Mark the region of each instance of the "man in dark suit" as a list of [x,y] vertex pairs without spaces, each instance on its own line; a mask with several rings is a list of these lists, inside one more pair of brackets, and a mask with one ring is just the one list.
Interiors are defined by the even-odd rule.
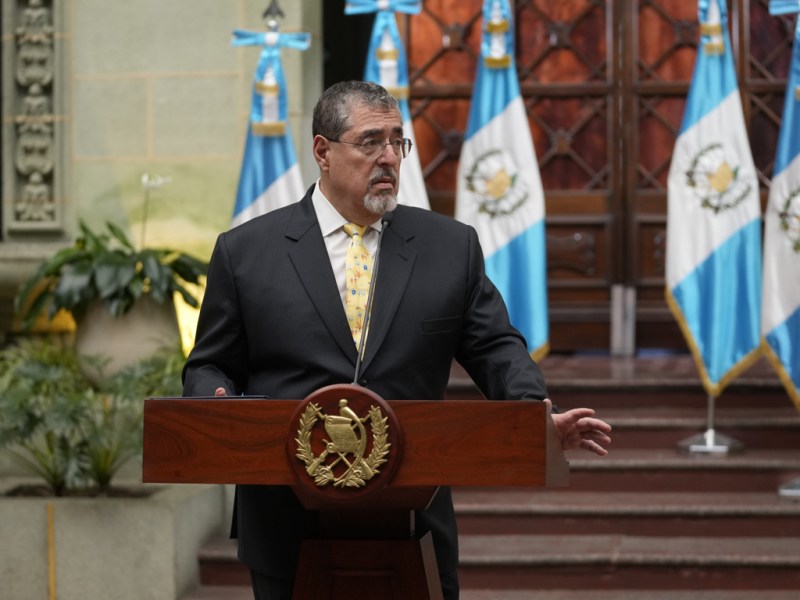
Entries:
[[[313,113],[313,152],[320,169],[319,180],[298,203],[268,213],[219,236],[211,259],[207,289],[200,314],[195,345],[184,368],[184,396],[243,394],[302,399],[323,386],[353,381],[362,316],[348,308],[351,291],[345,275],[346,256],[352,240],[344,226],[350,222],[364,227],[365,253],[375,256],[383,213],[395,211],[391,225],[383,234],[372,314],[358,383],[388,400],[443,399],[453,360],[458,360],[488,399],[545,400],[547,393],[541,373],[528,354],[523,338],[510,324],[502,297],[485,275],[482,254],[475,230],[431,211],[397,205],[400,162],[411,146],[403,137],[402,122],[396,101],[379,85],[358,81],[336,84],[323,93]],[[239,558],[250,567],[256,599],[290,598],[301,539],[315,535],[317,514],[303,509],[288,487],[242,485],[237,487],[232,534],[238,538]],[[417,534],[431,531],[445,599],[458,598],[456,523],[449,489],[440,489],[430,507],[417,515]],[[585,408],[552,415],[564,448],[584,447],[603,456],[611,428]]]

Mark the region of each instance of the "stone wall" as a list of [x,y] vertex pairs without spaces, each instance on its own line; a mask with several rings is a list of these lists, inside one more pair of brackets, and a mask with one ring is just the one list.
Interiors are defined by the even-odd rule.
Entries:
[[[176,246],[207,258],[218,232],[227,228],[231,217],[249,111],[252,77],[260,51],[257,47],[233,48],[230,43],[233,28],[264,30],[265,0],[137,0],[133,2],[109,2],[105,0],[10,0],[2,4],[2,106],[3,122],[2,183],[2,237],[0,241],[0,337],[15,329],[11,301],[19,285],[43,257],[72,240],[79,218],[98,228],[110,219],[127,229],[135,243]],[[283,58],[289,89],[290,121],[304,179],[310,183],[316,178],[316,167],[310,157],[310,111],[322,88],[322,1],[281,1],[283,31],[310,31],[313,45],[307,52],[284,51]],[[142,175],[170,180],[164,186],[144,192]]]

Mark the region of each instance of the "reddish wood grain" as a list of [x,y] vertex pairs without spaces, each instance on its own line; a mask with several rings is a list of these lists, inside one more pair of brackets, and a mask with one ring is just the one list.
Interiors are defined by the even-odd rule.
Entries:
[[[287,436],[295,436],[290,424],[298,402],[287,400],[225,399],[174,399],[149,399],[145,401],[143,477],[144,482],[269,484],[291,485],[297,482],[285,450]],[[544,404],[535,402],[390,401],[404,432],[403,460],[391,486],[410,487],[444,485],[459,486],[537,486],[545,484],[546,445]]]

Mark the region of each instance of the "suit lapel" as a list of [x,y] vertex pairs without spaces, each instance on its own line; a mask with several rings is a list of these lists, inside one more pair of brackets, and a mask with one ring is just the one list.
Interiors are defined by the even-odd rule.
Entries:
[[414,236],[401,217],[403,207],[399,207],[395,212],[395,218],[389,229],[384,234],[380,253],[378,273],[375,289],[375,296],[362,367],[362,372],[366,371],[370,363],[375,357],[385,339],[399,306],[416,258],[416,251],[410,243]]
[[297,243],[289,251],[289,256],[310,299],[314,305],[330,334],[354,365],[357,357],[356,351],[343,308],[336,281],[332,271],[328,254],[311,201],[311,190],[309,190],[294,212],[287,226],[286,237]]

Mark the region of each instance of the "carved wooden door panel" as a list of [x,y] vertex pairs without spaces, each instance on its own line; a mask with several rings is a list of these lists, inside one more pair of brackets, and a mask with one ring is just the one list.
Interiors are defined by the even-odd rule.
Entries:
[[[666,185],[673,145],[679,131],[695,60],[698,35],[696,2],[677,0],[640,0],[632,4],[623,20],[630,21],[625,46],[632,51],[625,54],[623,101],[625,115],[630,115],[630,129],[624,138],[624,213],[628,252],[625,267],[625,286],[635,294],[635,347],[686,347],[664,303],[664,268],[666,229]],[[766,200],[780,124],[794,28],[795,17],[774,17],[768,14],[768,0],[735,0],[728,3],[729,24],[735,62],[752,152],[761,186],[762,202]]]
[[[664,301],[664,275],[667,175],[693,69],[698,35],[696,2],[681,0],[517,0],[515,4],[516,63],[545,191],[551,339],[551,350],[609,349],[622,354],[645,348],[686,348]],[[424,0],[422,14],[401,20],[407,41],[414,127],[432,209],[453,215],[457,165],[468,113],[481,36],[481,0]],[[768,0],[734,0],[729,7],[733,43],[755,160],[765,186],[771,173],[795,18],[776,19],[767,13]]]
[[[612,285],[623,277],[620,246],[622,201],[614,141],[619,137],[618,104],[618,63],[613,33],[616,19],[613,3],[591,0],[579,2],[516,2],[516,64],[546,194],[548,274],[552,349],[608,348],[610,336]],[[421,14],[408,20],[411,103],[416,138],[433,210],[453,215],[457,163],[468,113],[481,35],[481,1],[425,0]]]

